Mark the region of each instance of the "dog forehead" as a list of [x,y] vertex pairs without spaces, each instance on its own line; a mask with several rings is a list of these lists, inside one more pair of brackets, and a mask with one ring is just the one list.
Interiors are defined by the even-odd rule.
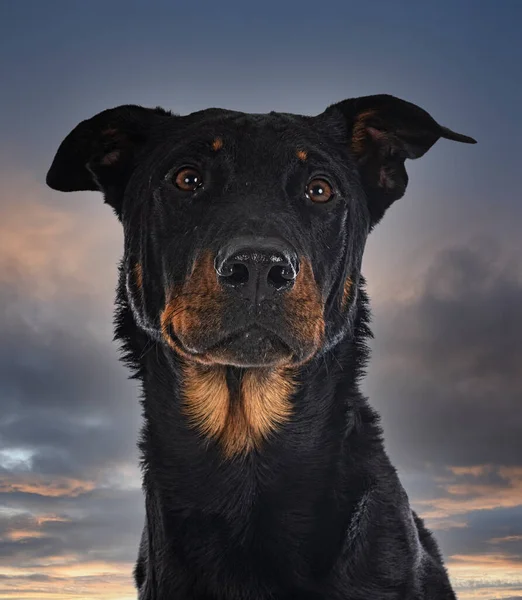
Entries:
[[219,136],[224,144],[228,137],[229,142],[236,142],[247,137],[251,139],[272,139],[276,136],[281,143],[297,138],[307,138],[313,128],[309,122],[311,118],[302,115],[272,111],[268,113],[249,113],[211,108],[182,117],[186,122],[188,136],[198,138]]

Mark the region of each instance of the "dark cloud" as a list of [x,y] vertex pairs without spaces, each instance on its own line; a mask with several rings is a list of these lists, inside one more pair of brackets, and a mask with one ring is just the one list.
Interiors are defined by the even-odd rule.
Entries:
[[[509,584],[502,580],[502,572],[522,572],[522,380],[520,370],[522,363],[522,279],[519,261],[511,259],[508,251],[482,239],[465,246],[455,246],[435,253],[421,279],[414,282],[405,275],[405,285],[411,287],[397,300],[377,298],[374,325],[373,357],[365,386],[372,403],[382,415],[386,444],[416,510],[425,515],[429,526],[433,528],[454,575],[457,588],[473,598],[473,590],[495,597],[497,592],[508,589],[519,592],[522,586],[522,578],[515,576],[516,582]],[[475,562],[486,576],[470,575],[464,567]],[[489,575],[490,568],[500,576]]]
[[[446,556],[478,556],[499,553],[513,563],[522,562],[521,531],[512,525],[521,521],[516,474],[500,469],[501,465],[514,467],[519,460],[521,422],[517,406],[522,388],[516,367],[522,355],[521,284],[514,267],[504,264],[500,254],[480,248],[456,248],[436,255],[414,300],[388,305],[376,313],[374,355],[367,382],[372,401],[383,414],[386,442],[417,510],[427,513]],[[59,585],[58,579],[45,580],[48,557],[128,564],[134,560],[143,521],[143,498],[138,486],[136,439],[140,421],[136,387],[118,361],[110,330],[112,297],[82,296],[82,285],[63,288],[53,310],[42,316],[38,299],[28,294],[23,279],[1,288],[0,299],[7,310],[0,322],[4,343],[0,349],[0,385],[5,401],[0,426],[2,440],[1,477],[9,486],[0,490],[0,502],[7,511],[0,520],[0,556],[17,567],[35,570],[33,583]],[[107,330],[101,334],[90,326],[104,318]],[[21,579],[7,581],[19,591],[25,588]],[[101,580],[98,575],[90,582],[97,585]],[[100,302],[106,306],[100,318]]]
[[108,210],[100,222],[97,211],[62,209],[43,205],[34,200],[44,195],[43,186],[9,174],[4,183],[8,190],[17,190],[17,195],[2,195],[0,229],[4,249],[0,258],[0,330],[3,334],[0,349],[0,394],[2,398],[0,468],[13,474],[29,472],[41,475],[96,480],[99,469],[117,469],[120,462],[137,463],[136,443],[140,414],[137,384],[128,380],[128,373],[118,361],[117,346],[112,341],[112,310],[121,232],[105,225],[114,221]]
[[374,350],[367,383],[370,399],[383,415],[387,444],[396,461],[405,468],[422,466],[428,463],[439,465],[519,464],[522,456],[522,378],[519,373],[522,362],[522,281],[520,266],[510,261],[492,244],[481,243],[473,247],[454,247],[435,255],[414,299],[395,303],[389,302],[376,313]]
[[[520,67],[520,31],[514,2],[502,12],[495,3],[444,2],[431,5],[380,3],[378,15],[370,3],[337,3],[335,19],[329,19],[329,44],[316,44],[317,22],[312,11],[255,3],[225,16],[218,2],[201,9],[186,3],[182,27],[172,33],[178,7],[162,2],[163,20],[146,5],[127,10],[127,3],[77,3],[72,11],[62,3],[30,2],[32,19],[27,18],[28,3],[0,3],[6,17],[0,19],[2,95],[0,163],[11,166],[0,172],[0,334],[0,550],[7,575],[0,575],[0,595],[4,600],[76,597],[108,600],[134,596],[128,564],[111,572],[112,564],[135,559],[143,513],[135,447],[139,418],[136,386],[128,381],[111,342],[112,298],[122,231],[98,194],[57,194],[43,188],[44,174],[61,139],[76,123],[108,107],[130,102],[168,107],[185,114],[212,105],[257,112],[280,110],[316,114],[333,102],[349,96],[389,92],[427,108],[441,123],[479,138],[474,148],[440,141],[422,160],[409,163],[410,189],[371,238],[366,259],[408,286],[413,262],[425,259],[426,250],[477,228],[519,247],[521,204],[519,197],[520,94],[518,77],[505,77]],[[496,552],[512,559],[518,569],[520,508],[512,505],[520,495],[517,473],[500,469],[522,463],[520,360],[520,281],[499,252],[486,243],[437,255],[419,293],[410,301],[391,303],[376,312],[374,355],[367,382],[371,400],[383,414],[386,442],[413,501],[430,516],[446,553],[467,556],[464,564]],[[503,582],[501,569],[493,583],[480,581],[490,568],[485,564],[458,582],[459,598],[522,600],[521,585]],[[83,564],[94,559],[101,563],[95,574],[80,571]],[[454,472],[447,467],[487,465],[487,470]],[[60,564],[73,564],[73,570],[53,570],[52,553]],[[124,10],[126,27],[114,27]],[[503,507],[484,510],[475,507],[503,503]],[[360,52],[370,38],[373,52]],[[221,22],[217,37],[214,20]]]
[[[113,294],[119,252],[117,235],[110,243],[88,238],[97,218],[85,212],[74,214],[34,204],[20,195],[16,204],[2,199],[0,230],[4,249],[0,261],[0,329],[3,338],[0,347],[0,396],[2,400],[0,424],[0,560],[12,571],[21,571],[1,580],[1,597],[19,596],[39,598],[67,585],[79,590],[92,590],[93,595],[106,588],[131,589],[131,564],[135,559],[144,516],[142,493],[140,489],[136,443],[140,421],[137,384],[128,380],[128,374],[118,360],[117,346],[112,341]],[[77,576],[85,562],[96,563],[94,576]],[[117,564],[124,565],[105,582],[103,571]]]
[[18,567],[45,568],[45,557],[68,557],[72,555],[91,560],[132,562],[135,558],[144,517],[142,492],[138,489],[108,489],[95,489],[79,497],[41,498],[34,494],[16,494],[0,495],[0,502],[6,506],[28,511],[20,514],[0,516],[0,556],[11,558]]
[[[0,393],[3,398],[3,410],[0,420],[0,433],[4,450],[21,448],[32,453],[30,460],[31,468],[38,473],[73,475],[86,470],[136,456],[135,448],[139,419],[138,393],[136,384],[129,381],[123,366],[118,363],[115,345],[109,339],[99,340],[78,326],[82,315],[90,309],[75,301],[74,329],[61,322],[47,321],[38,329],[12,310],[8,321],[0,319],[3,343],[0,349]],[[32,313],[27,307],[18,305],[26,315]]]
[[522,505],[511,508],[502,508],[472,512],[464,516],[465,527],[437,530],[437,537],[443,547],[451,554],[461,555],[486,554],[499,554],[509,556],[512,561],[520,563],[520,568],[522,573]]

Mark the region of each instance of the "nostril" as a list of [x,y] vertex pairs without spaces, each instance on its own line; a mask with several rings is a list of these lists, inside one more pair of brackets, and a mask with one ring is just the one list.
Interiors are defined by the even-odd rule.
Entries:
[[278,290],[292,287],[296,277],[295,271],[288,265],[276,265],[271,267],[268,273],[267,280],[268,278],[268,284]]
[[214,259],[214,268],[219,284],[241,298],[257,304],[293,288],[299,272],[299,259],[296,251],[283,240],[276,238],[243,237],[231,241],[218,250]]
[[219,280],[223,283],[233,286],[240,285],[247,283],[249,279],[249,271],[247,266],[242,263],[225,263],[219,271]]

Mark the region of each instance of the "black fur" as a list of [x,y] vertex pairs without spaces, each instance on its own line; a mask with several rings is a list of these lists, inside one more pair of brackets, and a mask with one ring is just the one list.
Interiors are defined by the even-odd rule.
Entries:
[[[316,117],[273,113],[258,116],[214,108],[182,117],[157,109],[127,106],[106,111],[79,125],[63,142],[46,179],[51,187],[65,191],[100,189],[124,226],[125,244],[117,293],[115,338],[123,343],[123,359],[142,383],[144,424],[141,442],[146,518],[135,574],[140,600],[293,600],[455,600],[435,539],[409,507],[408,498],[383,447],[379,418],[358,390],[368,357],[369,311],[360,268],[366,237],[391,203],[403,195],[407,182],[404,159],[421,157],[440,137],[466,142],[475,141],[440,126],[422,109],[390,96],[374,96],[343,101]],[[257,322],[289,344],[296,367],[297,388],[291,399],[293,414],[260,447],[240,456],[223,457],[219,441],[206,439],[188,422],[183,410],[181,367],[187,359],[163,341],[159,319],[168,288],[186,281],[202,249],[214,254],[239,232],[284,239],[311,263],[323,303],[325,330],[320,346],[310,359],[299,363],[299,343],[289,341],[284,311],[278,300],[252,318],[247,307],[230,294],[222,311],[220,335],[235,331],[236,323]],[[172,174],[187,164],[196,166],[203,175],[204,186],[190,194],[172,185]],[[315,205],[303,192],[308,181],[318,175],[330,181],[335,193],[331,201]],[[228,384],[232,389],[252,367],[242,363],[240,350],[237,364],[226,367]],[[143,268],[140,286],[132,276],[136,262]],[[343,286],[348,276],[353,284],[343,301]],[[222,141],[222,149],[211,149],[213,138]],[[307,152],[304,159],[295,158],[299,149]]]

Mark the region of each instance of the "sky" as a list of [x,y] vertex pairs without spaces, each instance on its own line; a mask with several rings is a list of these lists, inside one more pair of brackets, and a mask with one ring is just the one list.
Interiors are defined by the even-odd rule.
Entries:
[[522,196],[519,183],[522,91],[521,1],[441,0],[429,4],[411,1],[223,2],[0,0],[0,599],[127,600],[135,597],[131,576],[144,517],[136,444],[140,423],[137,383],[129,381],[112,338],[112,310],[123,231],[111,211],[96,193],[61,194],[45,187],[45,175],[61,139],[80,121],[104,109],[126,103],[160,106],[182,114],[213,106],[252,112],[282,111],[313,115],[343,98],[385,92],[418,104],[445,126],[478,139],[475,147],[441,140],[422,158],[407,164],[410,182],[406,195],[393,206],[369,238],[363,266],[373,307],[373,353],[363,390],[382,415],[386,445],[413,505],[435,531],[460,600],[522,600]]

